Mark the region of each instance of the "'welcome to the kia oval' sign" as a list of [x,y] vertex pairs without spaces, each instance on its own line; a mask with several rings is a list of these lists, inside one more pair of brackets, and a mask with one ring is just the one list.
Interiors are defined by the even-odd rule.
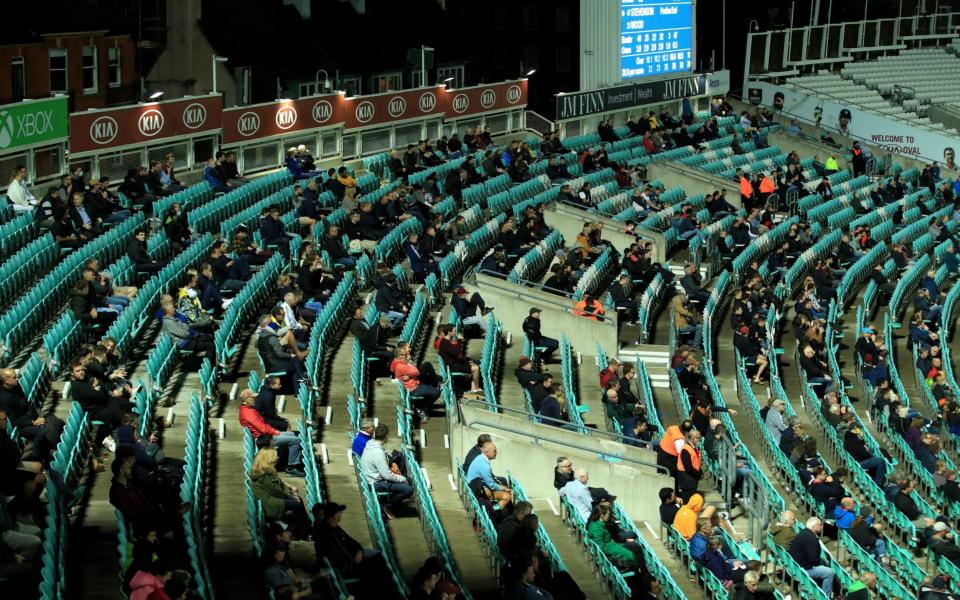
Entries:
[[88,111],[71,114],[69,118],[70,138],[70,150],[73,155],[151,143],[169,138],[194,136],[218,130],[221,122],[222,100],[218,94],[202,97],[134,105],[109,109]]

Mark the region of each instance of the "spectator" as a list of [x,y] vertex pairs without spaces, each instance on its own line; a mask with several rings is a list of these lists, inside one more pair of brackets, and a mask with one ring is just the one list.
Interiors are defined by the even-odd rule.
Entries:
[[659,510],[662,523],[671,526],[674,524],[675,518],[683,503],[681,499],[677,497],[673,488],[666,487],[659,490],[659,496],[661,503]]
[[438,328],[438,336],[434,345],[447,368],[451,374],[458,373],[465,376],[469,376],[470,382],[470,388],[467,393],[474,396],[482,396],[483,390],[481,386],[481,381],[479,364],[466,357],[463,337],[457,333],[453,325],[447,324],[441,324]]
[[360,469],[367,482],[372,485],[376,492],[386,494],[385,498],[382,502],[384,515],[389,519],[396,518],[393,511],[413,495],[413,488],[401,472],[399,466],[396,462],[389,463],[386,451],[383,447],[389,436],[389,428],[383,424],[379,424],[375,429],[373,439],[369,440],[364,447],[360,460]]
[[312,536],[318,567],[324,565],[323,559],[327,559],[330,563],[342,576],[357,579],[355,595],[359,598],[382,597],[382,582],[390,580],[391,576],[382,555],[377,550],[365,548],[345,531],[341,526],[342,515],[347,506],[334,502],[313,505],[312,511],[314,518]]
[[161,303],[161,309],[163,313],[162,324],[162,332],[170,336],[179,349],[202,354],[214,364],[218,364],[216,352],[216,345],[211,334],[198,331],[177,317],[176,308],[172,302]]
[[270,315],[262,315],[260,319],[257,334],[257,351],[267,373],[281,373],[288,376],[291,389],[296,390],[299,384],[306,377],[302,361],[306,353],[302,353],[296,346],[295,341],[292,345],[288,344],[285,348],[281,345],[277,332],[271,326],[273,319]]
[[431,363],[425,362],[418,367],[412,361],[411,351],[408,342],[399,342],[395,351],[395,357],[390,366],[391,371],[395,377],[409,393],[416,408],[418,418],[422,424],[429,419],[429,412],[433,405],[440,398],[439,380]]
[[291,239],[298,236],[284,232],[284,226],[280,219],[280,211],[279,206],[275,205],[270,207],[266,218],[262,218],[260,222],[260,234],[264,244],[268,246],[275,246],[284,257],[289,259],[290,255],[290,243]]
[[159,272],[164,265],[152,259],[147,251],[146,231],[141,229],[135,232],[127,247],[127,255],[132,261],[137,272],[150,274]]
[[483,494],[489,501],[497,503],[503,509],[512,502],[513,492],[502,479],[493,476],[490,462],[497,457],[497,450],[495,445],[492,441],[488,441],[483,444],[479,455],[470,463],[466,476],[468,484],[475,493]]
[[770,531],[776,544],[782,548],[788,549],[796,536],[795,523],[795,516],[792,510],[784,510],[779,516],[777,523],[770,527]]
[[862,429],[858,422],[848,431],[844,434],[843,439],[844,448],[850,455],[856,461],[867,471],[872,473],[872,478],[877,484],[881,486],[886,482],[887,470],[887,464],[885,459],[881,456],[876,456],[866,445]]
[[725,588],[729,588],[732,585],[734,578],[742,580],[744,567],[739,560],[735,560],[727,559],[722,552],[723,542],[722,538],[716,536],[709,538],[707,547],[701,560],[702,564],[722,583]]
[[701,432],[694,428],[686,434],[684,444],[678,455],[676,470],[676,484],[677,494],[687,502],[690,502],[691,496],[696,495],[698,484],[703,475],[701,464],[701,451],[700,446]]
[[574,510],[575,509],[585,523],[589,518],[593,508],[593,499],[586,484],[589,480],[589,476],[586,469],[577,469],[574,473],[574,479],[560,489],[560,496],[567,498]]
[[[297,488],[286,484],[279,477],[276,470],[278,455],[276,449],[269,447],[259,449],[254,458],[250,474],[250,481],[253,494],[262,504],[265,518],[269,521],[282,521],[291,526],[295,539],[307,539],[309,532],[309,521]],[[248,399],[252,410],[252,393]],[[294,454],[293,446],[291,447],[291,458]]]
[[603,305],[593,298],[592,294],[585,293],[581,299],[575,303],[573,309],[574,315],[584,317],[596,321],[603,321],[605,313]]
[[545,362],[549,360],[553,354],[559,347],[559,342],[555,339],[542,335],[541,330],[541,309],[532,307],[529,311],[529,315],[523,322],[522,329],[528,339],[534,346],[540,354],[540,358]]
[[203,179],[216,193],[227,193],[231,188],[222,178],[222,176],[217,167],[217,158],[211,157],[207,162],[203,172]]
[[302,457],[303,451],[299,434],[293,431],[281,431],[269,424],[256,409],[257,396],[253,390],[245,389],[240,392],[239,397],[240,402],[239,415],[240,425],[249,430],[254,440],[266,435],[271,436],[271,443],[274,448],[285,448],[288,453],[288,457],[286,473],[293,477],[304,477]]
[[[455,291],[451,301],[451,306],[456,313],[461,323],[466,326],[477,325],[484,333],[486,330],[486,321],[484,317],[492,311],[494,307],[487,307],[483,299],[479,293],[475,293],[467,300],[468,291],[464,287],[459,287]],[[480,315],[476,314],[479,309]]]
[[684,539],[690,540],[696,532],[698,519],[711,519],[716,511],[714,506],[704,506],[703,496],[697,494],[693,494],[688,501],[679,508],[674,519],[673,526]]
[[956,544],[955,535],[950,526],[940,520],[932,525],[932,536],[928,542],[928,546],[931,552],[951,562],[955,565],[960,566],[960,547]]
[[160,561],[155,561],[146,570],[142,570],[135,573],[130,583],[130,600],[148,600],[168,598],[164,591],[164,586],[173,576],[171,568],[164,562]]
[[833,594],[833,583],[835,575],[830,567],[822,563],[819,537],[822,531],[823,525],[822,521],[816,517],[812,517],[807,520],[805,528],[799,532],[790,545],[788,551],[790,555],[797,563],[803,569],[815,580],[819,582],[823,592],[829,599]]
[[281,432],[286,432],[289,428],[289,421],[278,414],[277,409],[277,398],[282,386],[280,377],[269,377],[262,383],[259,391],[256,396],[254,407],[256,411],[263,419],[267,424]]
[[697,560],[702,562],[707,551],[711,537],[713,536],[713,527],[710,519],[700,518],[697,521],[697,531],[689,541],[689,546],[690,556]]

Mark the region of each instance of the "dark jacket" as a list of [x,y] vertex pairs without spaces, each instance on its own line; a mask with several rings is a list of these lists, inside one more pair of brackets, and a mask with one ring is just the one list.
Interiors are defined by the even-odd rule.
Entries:
[[803,569],[808,570],[816,566],[822,565],[822,561],[820,557],[820,547],[819,538],[809,529],[805,528],[796,535],[788,550],[790,555],[798,564]]

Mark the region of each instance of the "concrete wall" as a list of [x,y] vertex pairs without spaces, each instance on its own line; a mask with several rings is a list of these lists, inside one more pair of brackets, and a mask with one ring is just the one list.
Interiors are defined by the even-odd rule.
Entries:
[[679,163],[657,162],[647,166],[647,176],[649,180],[659,179],[668,190],[675,187],[682,187],[688,197],[700,194],[709,194],[722,189],[727,189],[726,200],[737,209],[742,208],[737,183],[692,167],[685,166]]
[[[589,221],[603,224],[603,238],[611,242],[616,250],[621,253],[635,241],[635,236],[624,231],[623,224],[610,218],[586,212],[577,208],[554,202],[547,207],[544,216],[547,225],[561,232],[568,247],[575,245],[577,236],[582,230],[584,224]],[[665,244],[661,233],[647,231],[638,231],[639,236],[645,241],[654,242],[654,261],[663,263],[665,256]]]
[[619,345],[615,315],[610,315],[611,319],[602,322],[574,315],[572,309],[574,303],[571,299],[526,287],[482,274],[477,274],[476,287],[487,304],[494,306],[497,318],[503,320],[504,331],[513,332],[514,344],[522,343],[522,322],[528,315],[530,307],[541,308],[541,330],[544,335],[559,340],[564,333],[574,348],[585,356],[596,356],[595,344],[599,342],[607,355],[616,357]]
[[[212,74],[214,50],[199,27],[201,0],[181,0],[167,3],[168,40],[166,48],[147,77],[149,89],[164,91],[167,98],[210,93],[213,88]],[[224,96],[224,107],[233,107],[239,102],[238,86],[233,76],[234,69],[244,65],[233,65],[218,62],[215,66],[217,73],[217,88]]]
[[566,456],[572,459],[575,467],[588,469],[591,487],[603,487],[616,496],[634,520],[659,523],[659,503],[657,493],[661,487],[673,487],[674,483],[671,477],[657,473],[655,452],[626,446],[595,434],[591,436],[537,424],[514,415],[493,413],[482,407],[461,404],[462,421],[460,425],[452,427],[450,438],[452,464],[462,464],[462,458],[482,433],[491,434],[498,449],[498,456],[492,463],[494,474],[504,476],[509,471],[520,483],[530,497],[550,498],[559,509],[558,493],[553,486],[553,474],[557,457]]

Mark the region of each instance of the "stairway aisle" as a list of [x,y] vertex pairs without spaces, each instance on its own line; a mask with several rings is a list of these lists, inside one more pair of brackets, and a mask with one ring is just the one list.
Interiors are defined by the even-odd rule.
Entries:
[[559,511],[558,499],[551,499],[552,504],[544,498],[531,498],[531,502],[540,521],[564,562],[568,572],[588,599],[608,599],[612,597],[607,588],[596,573],[594,564],[559,516],[553,512],[555,508]]
[[[503,368],[498,387],[497,398],[500,405],[511,409],[527,411],[527,407],[523,391],[514,373],[518,365],[518,359],[522,356],[525,336],[522,330],[522,321],[509,319],[503,322],[504,344],[507,334],[511,334],[511,344],[504,348]],[[559,367],[555,365],[543,365],[548,368],[552,367],[556,375],[559,371]],[[479,353],[472,358],[479,361]],[[479,342],[475,345],[479,348]],[[496,317],[502,318],[500,314]]]
[[[239,401],[229,396],[234,383],[225,381],[220,384],[220,396],[211,412],[211,426],[219,428],[219,419],[223,418],[225,435],[223,439],[216,435],[210,435],[211,490],[213,494],[214,520],[212,527],[212,539],[213,551],[208,564],[217,598],[248,597],[252,590],[264,589],[261,576],[262,567],[253,553],[252,542],[248,526],[244,496],[243,431],[238,419]],[[258,368],[254,333],[251,328],[250,343],[245,345],[235,370],[237,393],[247,386],[248,373]],[[185,428],[187,411],[183,410],[180,415]],[[296,481],[282,475],[286,482]]]
[[[446,415],[441,416],[437,410],[424,428],[423,445],[418,444],[417,457],[422,470],[431,487],[431,495],[436,511],[463,582],[475,600],[499,598],[499,587],[480,546],[479,539],[465,510],[455,484],[454,468],[448,441],[448,424]],[[482,347],[482,340],[477,339],[468,344],[468,353],[472,359],[479,361],[479,354]],[[432,346],[432,336],[425,352],[424,360],[437,365],[437,352]],[[445,322],[448,305],[441,312],[441,322]],[[463,457],[452,457],[458,461]]]

